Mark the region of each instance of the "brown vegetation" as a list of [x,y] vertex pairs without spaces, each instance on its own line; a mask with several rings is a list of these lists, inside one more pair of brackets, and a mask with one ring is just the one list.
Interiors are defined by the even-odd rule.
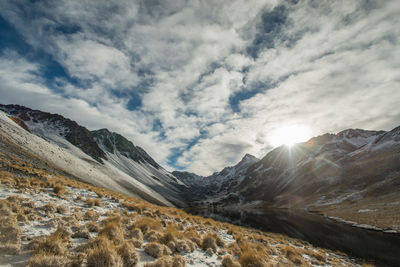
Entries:
[[241,267],[240,263],[238,261],[234,260],[232,256],[231,255],[227,255],[223,257],[222,261],[222,265],[225,267]]
[[153,242],[148,244],[145,247],[145,252],[149,255],[155,258],[159,258],[164,255],[167,255],[171,254],[171,250],[166,246],[162,244]]

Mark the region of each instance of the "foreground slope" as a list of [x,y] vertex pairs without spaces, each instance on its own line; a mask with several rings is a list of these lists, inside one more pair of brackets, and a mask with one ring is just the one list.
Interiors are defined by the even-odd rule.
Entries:
[[158,204],[184,206],[183,200],[179,193],[179,189],[183,184],[160,166],[142,149],[134,145],[121,136],[119,136],[132,145],[127,147],[130,151],[111,150],[101,144],[100,131],[92,132],[74,122],[59,115],[47,113],[14,105],[0,105],[0,110],[6,111],[7,115],[1,112],[0,123],[3,127],[1,133],[11,141],[27,149],[33,154],[43,158],[63,170],[85,181],[114,190],[140,197]]
[[15,146],[11,145],[7,153],[0,152],[0,266],[7,266],[110,266],[144,266],[148,267],[167,266],[181,267],[186,266],[292,266],[296,265],[309,266],[360,266],[359,261],[344,254],[314,247],[305,242],[279,235],[239,227],[188,214],[178,209],[156,206],[142,200],[70,179],[54,166]]

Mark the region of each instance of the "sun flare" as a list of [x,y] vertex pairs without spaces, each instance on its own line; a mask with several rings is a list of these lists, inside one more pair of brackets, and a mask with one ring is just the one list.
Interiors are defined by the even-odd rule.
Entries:
[[269,140],[271,144],[275,147],[282,145],[292,146],[293,145],[297,143],[307,141],[310,137],[311,139],[311,131],[309,127],[302,125],[288,125],[280,128],[271,134],[270,140]]

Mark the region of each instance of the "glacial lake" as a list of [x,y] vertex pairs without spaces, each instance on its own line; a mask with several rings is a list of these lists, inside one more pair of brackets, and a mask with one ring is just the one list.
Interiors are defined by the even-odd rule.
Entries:
[[377,266],[400,266],[400,234],[396,233],[388,233],[356,227],[329,219],[317,214],[310,213],[305,211],[293,211],[270,209],[266,210],[246,211],[237,211],[219,208],[194,208],[185,210],[186,212],[224,222],[229,222],[236,225],[245,226],[268,232],[284,234],[288,236],[306,241],[316,246],[330,249],[334,251],[342,251],[354,257],[364,260],[368,260]]

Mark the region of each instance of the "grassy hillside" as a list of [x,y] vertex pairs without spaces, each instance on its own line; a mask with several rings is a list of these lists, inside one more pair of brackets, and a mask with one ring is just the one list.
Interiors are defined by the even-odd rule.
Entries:
[[357,261],[344,254],[314,247],[307,243],[281,235],[263,232],[190,215],[178,209],[154,205],[142,200],[130,197],[102,188],[81,182],[66,176],[51,166],[28,154],[21,148],[8,146],[8,153],[0,152],[0,252],[0,265],[23,266],[108,266],[297,266],[359,266]]

